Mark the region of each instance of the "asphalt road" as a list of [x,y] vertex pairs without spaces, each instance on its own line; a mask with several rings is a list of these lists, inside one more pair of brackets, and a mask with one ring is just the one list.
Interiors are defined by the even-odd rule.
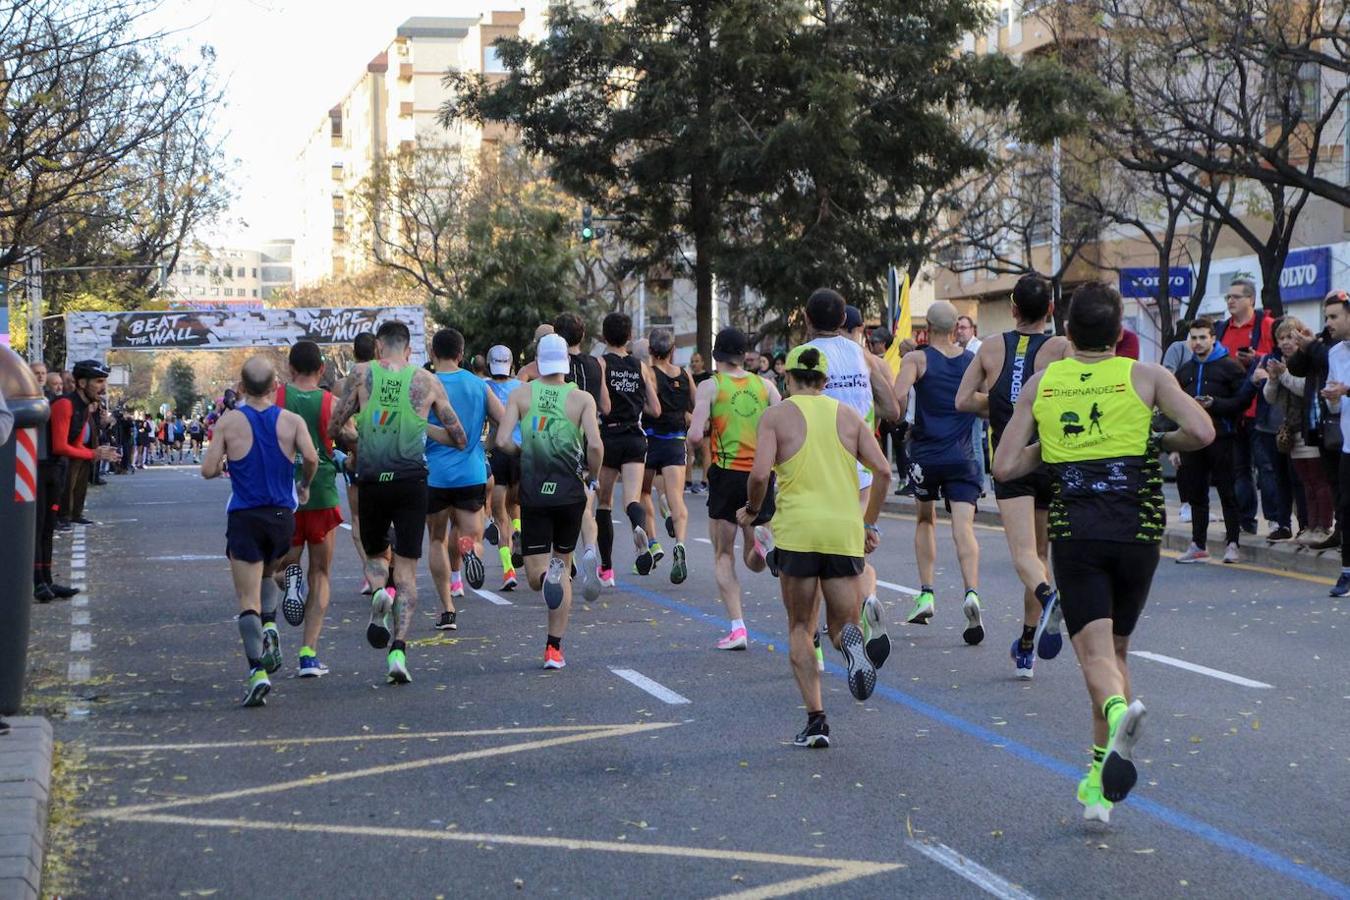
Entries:
[[[204,482],[186,467],[123,476],[90,493],[91,514],[103,524],[85,529],[87,602],[35,608],[34,675],[37,699],[66,714],[57,735],[83,755],[75,894],[100,897],[251,896],[309,897],[552,894],[571,896],[772,896],[808,890],[833,896],[1350,896],[1350,665],[1350,603],[1328,599],[1324,582],[1220,565],[1181,567],[1164,558],[1135,641],[1134,689],[1149,707],[1139,786],[1108,827],[1082,822],[1073,791],[1087,760],[1089,704],[1071,651],[1037,664],[1034,682],[1016,682],[1007,648],[1018,632],[1020,593],[1000,530],[979,529],[987,641],[975,649],[962,644],[959,575],[949,537],[940,537],[937,614],[931,627],[897,626],[909,596],[883,587],[896,647],[869,702],[849,698],[838,655],[831,655],[826,699],[835,745],[824,752],[789,745],[804,719],[784,648],[785,619],[769,576],[746,576],[750,652],[725,654],[712,646],[728,627],[715,594],[701,498],[691,498],[690,580],[672,587],[665,563],[646,579],[628,574],[591,607],[577,600],[562,672],[541,670],[546,621],[541,598],[529,591],[461,601],[458,633],[432,631],[437,604],[424,569],[411,686],[384,684],[384,655],[364,643],[368,609],[348,531],[341,532],[332,607],[319,653],[333,673],[311,682],[292,678],[299,633],[282,625],[286,664],[264,709],[240,709],[244,672],[222,546],[228,482]],[[914,588],[913,522],[889,518],[875,562],[884,582]],[[644,675],[671,704],[619,676],[616,668]],[[631,550],[618,540],[617,569],[628,570]],[[69,536],[60,543],[58,570],[72,549]],[[490,560],[488,588],[500,582]]]

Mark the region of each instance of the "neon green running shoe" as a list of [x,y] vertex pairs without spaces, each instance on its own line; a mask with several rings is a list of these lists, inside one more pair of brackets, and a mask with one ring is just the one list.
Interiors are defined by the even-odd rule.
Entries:
[[256,707],[266,705],[265,697],[270,692],[271,684],[265,669],[259,668],[253,670],[248,678],[245,697],[242,704],[245,707]]
[[1110,812],[1114,804],[1103,796],[1101,782],[1101,771],[1099,763],[1093,763],[1087,775],[1079,782],[1077,790],[1077,799],[1083,806],[1083,816],[1085,820],[1098,821],[1104,824],[1109,824]]
[[269,622],[263,625],[263,650],[261,661],[266,672],[270,674],[279,670],[283,664],[278,630],[274,622]]
[[933,616],[935,605],[935,598],[932,590],[922,590],[915,598],[914,605],[906,619],[907,624],[927,625]]
[[407,668],[405,651],[399,650],[391,650],[387,655],[388,667],[387,682],[391,684],[408,684],[412,680]]

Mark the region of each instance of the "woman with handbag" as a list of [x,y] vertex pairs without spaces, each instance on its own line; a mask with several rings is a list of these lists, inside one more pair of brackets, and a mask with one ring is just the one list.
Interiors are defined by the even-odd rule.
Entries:
[[[1334,498],[1322,461],[1320,446],[1305,440],[1310,428],[1305,390],[1306,379],[1290,373],[1283,360],[1272,356],[1266,358],[1253,377],[1263,385],[1263,400],[1283,413],[1283,421],[1274,437],[1275,448],[1291,464],[1305,499],[1306,515],[1300,515],[1301,529],[1296,539],[1300,543],[1311,546],[1328,542],[1333,533]],[[1297,335],[1308,332],[1306,326],[1296,318],[1287,315],[1276,327],[1276,341],[1285,359],[1298,351]],[[1333,432],[1339,437],[1339,428],[1332,428]]]

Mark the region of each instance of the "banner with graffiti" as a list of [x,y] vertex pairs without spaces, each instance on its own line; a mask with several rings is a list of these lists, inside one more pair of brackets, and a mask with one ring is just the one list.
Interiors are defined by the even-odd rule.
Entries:
[[424,362],[426,342],[423,307],[393,307],[312,308],[210,311],[79,312],[66,314],[67,358],[72,361],[91,358],[103,360],[108,350],[211,349],[289,346],[306,339],[322,345],[349,343],[361,332],[374,332],[387,320],[398,320],[407,325],[411,333],[414,362]]

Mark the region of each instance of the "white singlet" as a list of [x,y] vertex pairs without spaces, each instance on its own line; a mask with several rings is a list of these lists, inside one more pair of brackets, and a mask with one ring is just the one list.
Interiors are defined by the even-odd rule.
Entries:
[[[824,394],[856,410],[870,428],[875,426],[874,407],[869,368],[864,349],[849,337],[837,335],[812,339],[807,345],[820,349],[827,359],[828,374],[824,390]],[[866,467],[859,463],[858,470],[860,490],[870,487],[873,473]]]

